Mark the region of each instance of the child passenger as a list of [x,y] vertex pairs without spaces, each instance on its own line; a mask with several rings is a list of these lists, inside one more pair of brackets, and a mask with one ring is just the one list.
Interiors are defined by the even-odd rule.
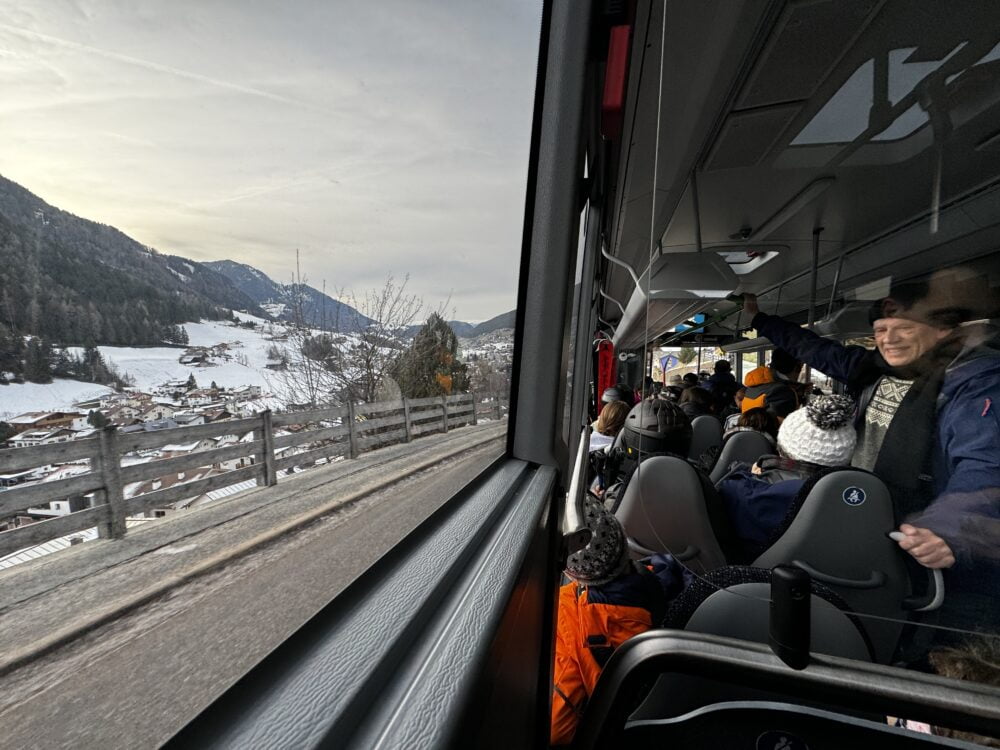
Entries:
[[565,573],[572,581],[561,587],[559,594],[551,723],[551,744],[556,745],[570,744],[580,717],[602,670],[614,649],[630,638],[660,624],[669,601],[683,590],[691,575],[669,555],[658,555],[639,562],[631,561],[624,532],[619,522],[599,501],[588,494],[583,506],[584,520],[592,535],[589,544],[568,557]]
[[856,442],[856,434],[852,422],[855,407],[852,400],[844,396],[815,397],[807,406],[788,415],[782,423],[777,434],[777,456],[764,457],[751,467],[740,465],[719,481],[718,490],[747,554],[753,557],[763,551],[773,531],[785,518],[793,502],[805,483],[830,468],[849,466]]

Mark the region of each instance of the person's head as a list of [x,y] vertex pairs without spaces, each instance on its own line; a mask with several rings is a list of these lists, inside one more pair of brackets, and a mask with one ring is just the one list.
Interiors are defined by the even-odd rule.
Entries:
[[[929,654],[928,659],[935,672],[945,677],[1000,688],[1000,638],[987,636],[971,638],[958,647],[936,649]],[[967,732],[934,726],[931,731],[935,735],[962,740],[993,748],[1000,748],[1000,739],[992,738]]]
[[683,376],[682,380],[682,384],[686,387],[690,387],[697,386],[699,382],[698,375],[692,372],[693,373],[687,373]]
[[679,385],[669,385],[664,387],[664,388],[660,395],[660,398],[666,400],[677,403],[684,391],[683,387]]
[[760,432],[769,434],[773,437],[776,437],[778,432],[778,422],[776,416],[765,408],[761,407],[756,407],[741,414],[737,423],[737,427],[744,427],[753,429]]
[[973,290],[959,268],[936,272],[924,280],[893,284],[888,296],[875,303],[870,313],[876,347],[891,367],[905,367],[912,365],[932,350],[960,324],[973,319],[975,312],[972,306],[977,302],[976,295],[966,293]]
[[722,360],[717,360],[714,365],[714,373],[719,374],[729,373],[731,370],[731,365],[729,361],[724,359]]
[[683,386],[683,381],[680,375],[675,374],[670,376],[668,383],[669,386]]
[[735,392],[733,396],[733,401],[738,408],[741,405],[746,393],[746,386],[740,386]]
[[777,434],[777,446],[780,454],[792,459],[828,467],[846,466],[850,464],[856,442],[856,433],[852,423],[855,407],[853,400],[845,396],[827,396],[813,399],[804,408],[791,412],[783,420]]
[[584,523],[591,533],[590,539],[586,546],[568,556],[565,572],[568,577],[581,584],[597,586],[605,584],[615,579],[629,568],[630,562],[629,553],[624,532],[618,519],[598,500],[588,493],[584,498],[582,510]]
[[694,404],[706,411],[711,411],[715,404],[715,401],[711,393],[707,390],[703,388],[695,386],[686,389],[681,396],[680,401],[681,404],[690,403]]
[[631,409],[626,419],[622,434],[622,443],[628,452],[637,451],[641,453],[671,453],[679,455],[686,455],[689,449],[692,435],[690,421],[677,404],[664,399],[645,400]]
[[596,430],[603,435],[611,437],[616,436],[623,426],[626,418],[630,410],[630,406],[626,403],[622,401],[614,401],[605,405],[601,412],[597,421]]
[[607,404],[617,401],[621,401],[630,402],[631,398],[631,391],[625,386],[619,384],[606,389],[602,395],[602,403]]
[[770,363],[770,367],[790,381],[797,381],[804,364],[784,349],[777,348],[772,351]]

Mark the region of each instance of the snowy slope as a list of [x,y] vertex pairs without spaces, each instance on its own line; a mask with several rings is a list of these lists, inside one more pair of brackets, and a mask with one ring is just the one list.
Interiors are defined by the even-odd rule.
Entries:
[[0,421],[29,411],[70,410],[75,402],[114,392],[110,387],[72,380],[56,379],[51,384],[43,384],[28,383],[0,386]]
[[[136,387],[147,392],[168,380],[185,379],[192,373],[199,385],[208,386],[213,380],[218,386],[227,388],[244,385],[257,385],[265,390],[269,389],[268,371],[264,369],[267,348],[272,344],[259,329],[246,329],[220,322],[203,321],[184,325],[189,337],[189,346],[211,347],[223,343],[229,344],[228,358],[213,358],[211,365],[198,367],[180,364],[179,359],[185,350],[180,348],[162,347],[141,348],[100,346],[99,350],[106,361],[112,363],[122,372],[134,378]],[[245,357],[247,365],[239,363]]]

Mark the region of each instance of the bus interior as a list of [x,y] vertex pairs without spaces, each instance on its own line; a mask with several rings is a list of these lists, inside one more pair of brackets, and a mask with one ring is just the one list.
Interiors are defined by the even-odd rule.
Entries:
[[[995,349],[1000,305],[1000,8],[989,2],[922,0],[551,0],[544,5],[525,213],[508,452],[183,730],[172,746],[281,747],[547,747],[557,594],[567,555],[589,542],[582,506],[592,480],[587,455],[590,427],[601,405],[601,381],[643,386],[663,348],[701,347],[731,360],[737,379],[766,358],[774,343],[756,335],[742,295],[755,294],[759,309],[835,341],[873,347],[869,310],[902,283],[923,283],[922,316],[958,315],[966,346]],[[680,460],[643,472],[617,512],[634,551],[669,553],[686,565],[700,594],[684,625],[654,630],[625,642],[610,659],[580,719],[573,747],[964,747],[969,737],[1000,736],[1000,689],[916,668],[941,636],[998,638],[1000,623],[984,609],[975,629],[940,624],[938,609],[953,596],[950,575],[914,565],[887,535],[897,529],[891,495],[875,474],[848,470],[828,475],[824,504],[810,494],[773,545],[752,559],[730,553],[710,512],[712,486],[671,471],[696,473]],[[993,486],[961,523],[986,570],[997,567],[999,487]],[[771,577],[771,568],[794,563],[834,595],[811,597],[811,621]],[[900,717],[965,732],[946,737],[890,726],[885,717]],[[979,596],[996,601],[1000,584],[984,572]],[[846,492],[860,487],[867,502],[849,504]],[[825,375],[805,368],[801,381]]]

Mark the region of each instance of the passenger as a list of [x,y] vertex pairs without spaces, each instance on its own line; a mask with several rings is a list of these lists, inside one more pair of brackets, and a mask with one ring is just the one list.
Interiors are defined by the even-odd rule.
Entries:
[[[851,465],[873,471],[890,489],[903,538],[898,544],[923,566],[945,570],[946,601],[938,614],[940,624],[971,630],[981,627],[1000,628],[1000,561],[996,552],[1000,509],[1000,353],[995,326],[965,326],[977,316],[971,305],[996,303],[975,286],[983,281],[979,276],[949,271],[936,273],[926,281],[896,285],[871,311],[876,350],[838,344],[772,315],[760,312],[754,295],[744,295],[744,305],[757,332],[843,384],[860,399],[857,422],[859,437]],[[985,315],[996,315],[996,309],[986,309]]]
[[[929,662],[935,673],[948,678],[994,687],[1000,687],[1000,639],[989,637],[973,637],[953,648],[936,649],[929,654]],[[991,737],[902,719],[889,722],[913,731],[945,737],[991,748],[1000,748],[1000,737]]]
[[739,385],[731,371],[731,363],[727,360],[717,360],[714,366],[714,372],[705,383],[705,388],[711,393],[718,403],[720,411],[727,408]]
[[786,517],[794,500],[807,481],[821,476],[827,468],[849,466],[856,442],[856,434],[852,422],[855,403],[845,396],[830,396],[816,399],[803,409],[793,412],[782,422],[777,435],[778,456],[764,457],[751,467],[739,465],[718,483],[718,490],[746,553],[751,559],[764,551],[774,531]]
[[613,512],[617,509],[629,480],[640,462],[651,456],[671,455],[686,459],[692,441],[692,431],[690,421],[678,405],[664,399],[644,401],[630,411],[620,436],[620,445],[610,450],[602,472],[607,490],[604,495],[605,503]]
[[741,403],[741,410],[746,411],[753,408],[764,407],[772,411],[780,420],[799,407],[801,403],[793,384],[797,380],[802,368],[802,362],[796,359],[785,350],[778,348],[772,351],[770,366],[762,366],[750,371],[744,378],[745,395]]
[[722,413],[719,417],[724,420],[724,430],[729,430],[736,426],[742,413],[741,405],[746,393],[746,386],[740,386],[736,391],[730,404]]
[[681,396],[680,401],[680,407],[685,414],[692,420],[698,416],[709,415],[714,416],[715,402],[711,394],[703,388],[699,387],[692,387],[686,389]]
[[675,403],[679,403],[680,398],[683,393],[684,389],[682,386],[676,385],[668,385],[663,388],[660,398]]
[[624,425],[627,416],[631,408],[624,401],[616,401],[606,405],[598,419],[596,425],[596,431],[605,436],[614,438]]
[[776,441],[779,425],[776,417],[773,413],[762,407],[757,407],[739,415],[736,425],[724,432],[723,440],[738,432],[753,431],[759,432],[765,436],[772,445],[776,447]]
[[698,386],[699,382],[698,375],[692,372],[693,373],[686,373],[682,378],[682,382],[685,389]]
[[568,557],[565,573],[573,581],[562,586],[559,591],[550,737],[552,745],[565,745],[572,741],[580,716],[593,691],[601,671],[615,649],[631,637],[646,631],[662,620],[668,604],[688,584],[690,574],[669,555],[657,555],[639,563],[630,559],[624,532],[618,520],[595,499],[587,495],[583,506],[584,521],[592,534],[588,545]]

